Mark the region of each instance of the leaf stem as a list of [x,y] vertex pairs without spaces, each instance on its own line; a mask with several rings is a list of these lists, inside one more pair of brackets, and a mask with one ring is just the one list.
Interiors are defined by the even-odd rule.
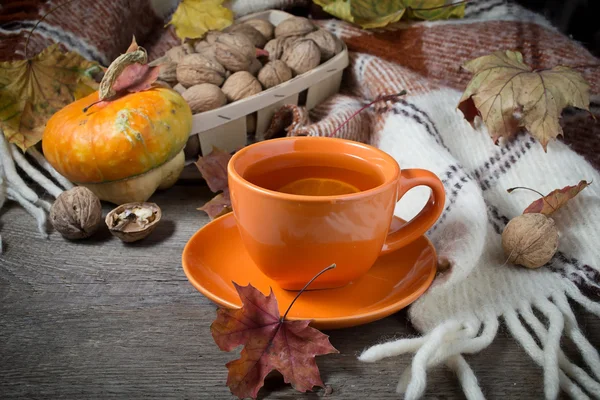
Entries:
[[526,187],[514,187],[507,189],[508,194],[509,193],[511,193],[516,190],[522,189],[531,191],[539,195],[546,204],[555,211],[556,210],[552,205],[551,203],[546,200],[545,195],[544,195],[540,192],[534,189]]
[[289,312],[293,305],[302,293],[306,290],[309,285],[321,275],[327,271],[335,268],[336,264],[334,263],[324,269],[315,275],[298,293],[290,304],[285,313],[281,319],[281,321],[284,321]]
[[428,8],[417,8],[407,7],[414,11],[427,11],[439,9],[443,8],[456,6],[458,5],[465,4],[469,2],[469,0],[464,0],[454,3],[450,3],[439,6]]
[[55,11],[64,6],[77,0],[67,0],[67,1],[61,4],[54,7],[44,14],[41,19],[39,19],[29,33],[26,40],[24,51],[24,55],[25,59],[28,59],[27,54],[27,52],[28,44],[33,33],[40,23],[43,22],[46,17]]
[[344,126],[357,115],[361,112],[375,103],[381,101],[396,100],[397,97],[405,95],[407,92],[406,90],[402,90],[402,91],[398,93],[380,96],[376,98],[376,99],[365,105],[355,112],[349,117],[332,132],[328,137],[332,137]]

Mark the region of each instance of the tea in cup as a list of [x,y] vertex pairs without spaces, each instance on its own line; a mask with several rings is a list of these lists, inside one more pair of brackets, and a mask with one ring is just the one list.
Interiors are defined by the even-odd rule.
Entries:
[[[322,269],[335,263],[336,268],[322,275],[311,284],[310,289],[322,289],[342,287],[365,274],[380,255],[400,249],[426,232],[440,216],[444,206],[445,194],[442,182],[434,173],[421,169],[401,170],[394,158],[375,147],[344,139],[315,137],[290,137],[259,142],[248,146],[233,155],[228,165],[228,179],[233,211],[243,244],[249,255],[262,272],[285,290],[299,290]],[[433,192],[421,212],[397,231],[389,232],[396,202],[410,189],[421,184],[430,187]]]

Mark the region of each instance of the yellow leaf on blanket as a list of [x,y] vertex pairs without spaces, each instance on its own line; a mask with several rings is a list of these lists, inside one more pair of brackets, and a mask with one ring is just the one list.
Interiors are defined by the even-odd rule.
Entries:
[[535,70],[525,64],[521,53],[510,51],[499,51],[467,62],[463,67],[474,74],[457,106],[472,125],[476,117],[481,117],[495,143],[500,137],[509,138],[523,128],[540,141],[545,151],[548,142],[564,133],[558,121],[562,111],[566,106],[571,106],[589,111],[589,86],[580,73],[568,67],[558,66],[551,69]]
[[176,35],[183,40],[186,38],[201,38],[208,30],[221,30],[232,24],[233,18],[233,12],[229,9],[223,6],[223,0],[182,0],[179,4],[171,19],[170,24],[174,25]]
[[418,20],[426,20],[430,21],[464,17],[466,2],[461,2],[454,4],[446,0],[405,0],[406,10],[405,19]]
[[383,28],[402,19],[429,20],[435,20],[453,18],[460,18],[464,17],[465,2],[453,5],[451,1],[445,0],[390,0],[386,1],[372,0],[315,0],[314,2],[322,7],[324,11],[343,20],[354,23],[366,29],[373,28]]
[[41,138],[46,122],[54,113],[75,100],[88,95],[97,89],[98,85],[92,78],[93,74],[101,71],[101,67],[96,63],[87,60],[75,52],[63,53],[59,48],[58,44],[53,44],[31,59],[0,62],[0,125],[8,141],[17,145],[24,150],[36,144]]

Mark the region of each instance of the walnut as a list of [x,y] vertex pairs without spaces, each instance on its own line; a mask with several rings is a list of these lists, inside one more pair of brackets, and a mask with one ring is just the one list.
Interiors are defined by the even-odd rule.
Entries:
[[267,41],[272,39],[274,36],[274,26],[268,21],[261,19],[252,19],[244,22],[243,24],[250,25],[261,33]]
[[218,37],[224,34],[224,32],[218,31],[208,31],[205,36],[204,39],[207,43],[212,44],[213,44],[217,41]]
[[292,71],[283,61],[279,60],[274,60],[266,64],[260,71],[258,75],[258,79],[265,89],[273,87],[292,78]]
[[228,31],[229,33],[233,33],[240,34],[248,38],[252,42],[255,47],[262,48],[266,45],[267,40],[258,30],[251,26],[246,24],[240,24],[232,25]]
[[548,263],[556,252],[558,247],[559,234],[553,219],[542,214],[534,213],[528,213],[516,217],[509,221],[504,230],[502,236],[502,245],[509,262],[529,268],[538,268]]
[[200,42],[196,42],[195,46],[194,46],[196,53],[201,55],[205,57],[218,62],[216,59],[215,52],[215,48],[214,44],[209,43],[205,41],[198,41]]
[[282,57],[282,61],[286,63],[291,69],[294,75],[299,75],[312,69],[319,65],[321,54],[319,48],[315,43],[315,42],[309,39],[299,39],[285,51]]
[[280,59],[287,48],[289,48],[296,41],[302,38],[302,36],[290,36],[286,37],[282,37],[271,40],[266,44],[264,49],[269,53],[269,60],[271,61]]
[[165,55],[173,62],[178,63],[187,55],[192,54],[195,52],[193,47],[189,43],[185,43],[179,46],[176,46],[166,51]]
[[292,17],[283,21],[275,27],[275,37],[282,37],[289,36],[304,35],[309,33],[316,29],[312,22],[306,18],[302,17]]
[[229,101],[236,101],[256,94],[262,91],[262,87],[258,81],[253,75],[246,71],[240,71],[231,75],[225,82],[222,87],[222,90]]
[[219,87],[213,84],[207,83],[204,83],[192,86],[185,91],[182,96],[190,106],[193,114],[195,114],[221,107],[227,103],[227,100],[225,95]]
[[64,238],[73,240],[87,238],[97,231],[102,221],[102,208],[99,198],[91,191],[85,187],[75,187],[60,194],[52,205],[49,215],[51,223],[55,230],[59,232]]
[[176,75],[180,84],[187,88],[202,83],[211,83],[217,85],[221,85],[225,78],[225,70],[222,65],[215,61],[198,54],[192,54],[184,57],[181,62],[177,65]]
[[177,69],[177,63],[171,61],[167,61],[164,63],[159,65],[159,70],[158,79],[171,84],[175,84],[177,81],[176,71]]
[[317,29],[319,30],[310,33],[305,36],[306,39],[310,39],[314,41],[320,49],[321,55],[321,62],[328,60],[337,54],[341,52],[343,48],[341,41],[328,31],[324,29]]
[[248,70],[252,75],[256,76],[263,67],[262,63],[257,59],[255,58],[250,66]]
[[112,234],[125,242],[134,242],[142,239],[146,237],[154,230],[161,218],[161,209],[154,203],[128,203],[119,206],[108,213],[104,221]]
[[255,48],[252,42],[245,37],[239,34],[223,33],[217,39],[215,43],[215,55],[219,63],[232,72],[245,71],[249,68],[253,61],[256,57]]

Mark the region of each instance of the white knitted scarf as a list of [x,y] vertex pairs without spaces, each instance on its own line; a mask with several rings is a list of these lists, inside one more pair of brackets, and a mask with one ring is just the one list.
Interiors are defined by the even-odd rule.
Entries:
[[[600,175],[581,157],[560,142],[551,142],[546,155],[539,144],[526,135],[500,147],[495,146],[485,132],[475,132],[456,109],[461,93],[446,88],[411,98],[410,102],[428,118],[429,126],[401,113],[389,115],[375,145],[394,156],[403,168],[427,168],[443,178],[447,193],[446,208],[439,221],[429,232],[441,260],[450,262],[450,269],[438,276],[431,287],[411,308],[409,313],[412,324],[423,333],[423,337],[397,340],[376,345],[363,352],[359,359],[368,363],[410,352],[415,352],[412,364],[401,376],[396,390],[408,399],[416,399],[424,394],[428,369],[442,363],[456,372],[468,399],[484,399],[473,372],[462,355],[483,351],[496,336],[501,316],[510,331],[536,363],[543,367],[546,399],[556,398],[560,388],[575,398],[587,398],[582,388],[595,397],[600,397],[600,359],[597,352],[581,333],[567,298],[582,304],[587,311],[600,316],[600,306],[581,293],[584,287],[599,292],[599,262],[600,188],[593,184],[553,217],[561,232],[559,252],[548,266],[533,270],[507,265],[501,244],[501,233],[508,220],[520,214],[537,195],[526,192],[507,193],[505,189],[516,186],[527,186],[546,192],[587,179],[598,183]],[[426,201],[429,191],[416,189],[399,202],[396,214],[405,219],[412,217]],[[591,375],[569,361],[560,348],[560,338],[566,334],[579,348]],[[539,310],[548,322],[540,320],[533,309]],[[527,330],[525,324],[534,332],[541,346]]]

